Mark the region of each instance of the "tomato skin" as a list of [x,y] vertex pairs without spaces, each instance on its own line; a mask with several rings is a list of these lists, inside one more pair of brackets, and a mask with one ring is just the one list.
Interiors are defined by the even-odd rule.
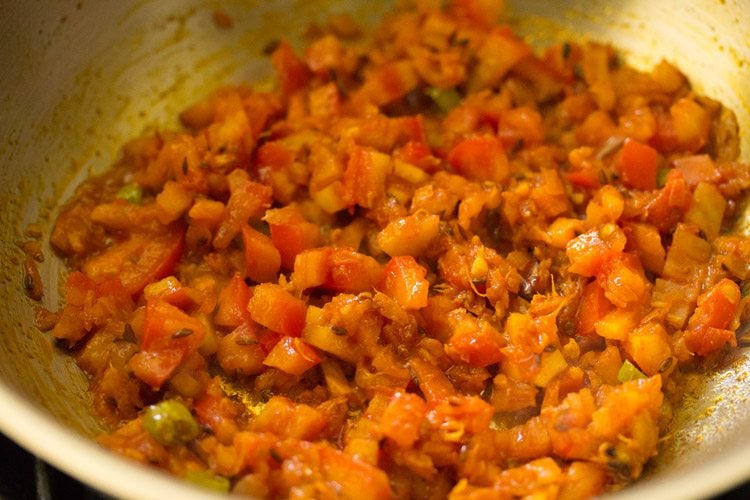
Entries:
[[509,176],[509,166],[505,151],[499,139],[491,136],[483,136],[466,139],[454,146],[448,154],[447,160],[455,170],[461,174],[473,179],[497,182],[502,182]]
[[393,169],[392,161],[389,155],[367,148],[357,146],[351,151],[343,177],[344,199],[349,206],[358,205],[367,208],[373,208],[385,195],[385,189],[387,176]]
[[183,286],[175,276],[169,276],[159,281],[149,284],[144,289],[144,296],[146,300],[157,299],[162,300],[182,309],[186,309],[196,303],[190,290]]
[[429,283],[425,278],[428,271],[411,256],[397,256],[392,258],[385,267],[381,281],[381,287],[386,294],[393,298],[405,309],[421,309],[427,305],[429,288]]
[[165,277],[172,273],[184,250],[184,227],[174,224],[161,233],[156,234],[144,233],[134,233],[125,241],[115,244],[101,253],[87,260],[82,267],[85,275],[97,282],[112,278],[118,278],[126,290],[133,296],[138,295],[147,284]]
[[291,375],[298,376],[302,374],[314,366],[320,363],[321,359],[314,347],[311,346],[299,338],[295,337],[285,336],[280,340],[268,354],[263,362],[264,365],[277,368]]
[[656,180],[656,176],[658,160],[658,152],[652,147],[630,138],[627,138],[624,143],[618,160],[616,166],[623,182],[627,187],[644,190],[652,190],[657,187]]
[[247,307],[253,320],[275,332],[292,337],[300,337],[305,324],[306,314],[306,305],[304,301],[293,296],[278,284],[259,284],[254,289],[253,294],[248,303]]

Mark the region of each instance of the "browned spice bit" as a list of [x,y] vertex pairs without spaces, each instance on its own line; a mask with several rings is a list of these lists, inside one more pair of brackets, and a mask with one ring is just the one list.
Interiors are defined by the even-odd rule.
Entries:
[[213,12],[213,21],[216,26],[221,29],[228,29],[232,28],[233,24],[233,20],[231,16],[223,9],[215,9]]
[[25,228],[24,235],[30,238],[34,239],[38,239],[42,237],[43,233],[41,226],[38,224],[32,223]]
[[24,267],[23,265],[24,272],[23,283],[25,291],[30,298],[37,301],[41,300],[43,296],[43,287],[41,278],[35,260],[29,255],[27,255],[24,261]]
[[44,262],[44,257],[41,244],[39,241],[31,240],[23,242],[20,245],[24,253],[32,257],[35,261],[40,262]]

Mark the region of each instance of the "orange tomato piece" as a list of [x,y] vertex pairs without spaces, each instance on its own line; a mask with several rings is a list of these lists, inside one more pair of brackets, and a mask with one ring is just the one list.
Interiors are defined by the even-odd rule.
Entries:
[[235,328],[250,320],[250,314],[247,307],[251,295],[249,288],[240,275],[235,275],[219,294],[216,314],[213,321],[220,326]]
[[509,176],[509,166],[505,151],[499,139],[491,136],[481,136],[463,140],[452,148],[447,157],[448,161],[455,170],[461,174],[473,179],[497,182],[502,182]]
[[314,347],[310,346],[302,339],[295,337],[286,336],[281,339],[268,354],[263,362],[264,365],[277,368],[291,375],[299,376],[314,366],[320,363],[321,359]]
[[242,227],[242,237],[244,250],[245,264],[245,274],[252,280],[256,282],[275,282],[281,266],[281,254],[269,237],[262,233],[246,225]]
[[624,143],[618,159],[616,163],[616,167],[621,177],[622,181],[627,187],[644,190],[654,190],[657,186],[656,181],[656,177],[658,162],[658,152],[653,148],[634,139],[627,138]]
[[386,294],[393,298],[405,309],[421,309],[427,305],[429,287],[429,283],[425,278],[427,270],[422,266],[411,256],[398,256],[392,258],[385,267],[381,283],[381,287]]
[[289,205],[282,208],[267,210],[264,219],[270,226],[270,238],[280,255],[281,259],[281,266],[286,269],[293,269],[295,256],[303,251],[316,245],[320,236],[320,231],[317,225],[307,221],[295,205]]
[[274,331],[287,336],[299,337],[305,324],[306,312],[306,305],[304,301],[293,296],[280,285],[267,283],[258,285],[254,288],[252,296],[247,305],[251,318],[258,323]]

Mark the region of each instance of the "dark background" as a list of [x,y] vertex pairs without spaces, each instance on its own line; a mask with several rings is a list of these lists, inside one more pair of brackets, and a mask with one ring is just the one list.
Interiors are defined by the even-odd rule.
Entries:
[[[0,433],[0,479],[0,499],[38,499],[42,500],[63,499],[100,500],[109,498],[85,486],[26,452],[5,436]],[[741,499],[750,499],[750,481],[740,487],[716,498],[720,500]]]

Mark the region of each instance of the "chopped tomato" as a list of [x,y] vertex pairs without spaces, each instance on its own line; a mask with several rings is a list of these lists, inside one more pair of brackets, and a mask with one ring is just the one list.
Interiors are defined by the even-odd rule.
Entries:
[[656,189],[657,183],[656,175],[658,162],[658,154],[655,149],[634,139],[627,138],[624,143],[618,159],[616,165],[618,171],[624,184],[630,188],[646,190]]
[[447,354],[452,358],[479,367],[483,367],[500,362],[503,357],[502,349],[506,344],[500,332],[486,321],[478,319],[464,311],[460,314],[452,314],[449,318],[449,322],[452,328],[452,334],[445,348]]
[[252,280],[258,282],[270,282],[275,281],[279,272],[281,265],[281,255],[279,251],[275,246],[271,238],[256,230],[246,225],[242,227],[242,237],[244,249],[245,263],[245,273]]
[[612,310],[613,306],[607,299],[604,290],[596,280],[588,283],[584,288],[582,296],[578,308],[576,332],[580,335],[591,335],[595,333],[595,327],[596,323]]
[[448,155],[448,161],[456,171],[470,178],[498,182],[504,181],[509,176],[509,165],[504,149],[499,139],[489,136],[482,136],[463,140],[452,148]]
[[227,175],[230,192],[230,197],[224,209],[222,220],[217,229],[213,241],[213,246],[218,249],[226,248],[249,220],[258,220],[270,205],[273,191],[270,187],[250,180],[246,171],[237,169]]
[[293,296],[280,285],[272,284],[259,284],[254,289],[253,294],[247,305],[251,318],[258,323],[274,331],[288,336],[299,337],[305,324],[306,310],[306,305],[304,301]]
[[429,283],[425,278],[427,270],[422,266],[411,256],[397,256],[392,258],[385,267],[381,281],[381,287],[386,294],[395,299],[405,309],[421,309],[427,305]]
[[241,276],[235,275],[220,293],[218,299],[218,305],[214,320],[217,325],[222,326],[235,328],[246,322],[250,319],[250,314],[248,310],[248,303],[250,299],[250,291]]
[[594,276],[598,274],[603,264],[623,250],[626,242],[625,234],[614,224],[606,224],[600,229],[593,229],[574,238],[566,245],[566,254],[570,262],[570,271],[584,276]]
[[147,300],[159,299],[182,309],[186,309],[195,303],[194,295],[187,287],[183,286],[177,278],[173,276],[169,276],[157,282],[151,283],[144,288],[144,298]]
[[289,96],[303,87],[310,76],[309,70],[305,64],[294,52],[290,44],[286,41],[281,41],[276,49],[273,53],[271,58],[279,79],[279,86],[284,96]]
[[724,278],[707,291],[698,297],[696,310],[690,318],[685,336],[686,346],[693,352],[700,355],[708,355],[727,344],[736,345],[735,333],[729,328],[736,317],[741,297],[739,286],[731,280]]
[[304,251],[296,256],[292,278],[292,282],[295,288],[299,290],[319,287],[338,292],[349,293],[356,293],[370,291],[378,283],[381,273],[381,266],[374,258],[346,248],[325,247]]
[[265,212],[264,220],[269,223],[271,240],[280,254],[281,264],[285,269],[293,269],[295,256],[303,251],[316,245],[320,236],[320,231],[317,225],[307,221],[296,206],[291,205],[278,209],[271,209]]
[[367,208],[371,208],[385,196],[385,185],[387,176],[393,168],[390,156],[374,150],[357,146],[351,151],[343,177],[344,199],[350,206],[357,205]]
[[189,315],[176,307],[161,300],[156,299],[147,302],[143,327],[143,337],[141,341],[141,348],[145,351],[160,351],[170,349],[180,350],[185,354],[197,350],[205,335],[206,330],[204,324],[198,319]]
[[310,346],[303,340],[299,338],[286,336],[281,339],[268,354],[263,362],[267,366],[277,368],[291,375],[299,376],[312,367],[320,363],[321,359],[314,347]]
[[409,448],[419,439],[421,427],[427,411],[427,405],[422,398],[414,394],[399,391],[394,393],[383,413],[380,424],[381,430],[385,436],[393,440],[400,448]]
[[125,240],[110,247],[99,254],[85,261],[83,271],[87,276],[97,282],[101,282],[107,279],[118,278],[126,290],[133,295],[139,294],[147,284],[171,274],[182,254],[184,246],[184,229],[180,226],[174,225],[157,234],[139,233],[133,233]]
[[184,352],[180,349],[165,349],[158,351],[142,351],[135,354],[129,361],[129,366],[133,371],[134,375],[154,389],[157,390],[168,380],[184,358]]

